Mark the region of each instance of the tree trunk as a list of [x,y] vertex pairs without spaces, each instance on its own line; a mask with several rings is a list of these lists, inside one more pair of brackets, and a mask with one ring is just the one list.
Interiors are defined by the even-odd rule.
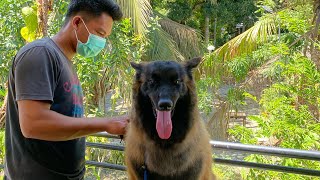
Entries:
[[210,23],[210,19],[208,15],[206,15],[205,20],[205,45],[208,45],[209,44],[210,30],[209,31]]
[[4,128],[5,124],[6,110],[6,106],[8,98],[8,94],[6,94],[3,105],[2,106],[0,109],[0,127],[1,129]]
[[39,27],[38,25],[39,32],[39,36],[44,37],[48,36],[48,15],[49,11],[52,11],[53,5],[53,0],[37,0],[38,10],[38,14],[37,12],[38,17],[38,21]]
[[210,136],[212,140],[226,141],[228,137],[227,131],[228,129],[228,121],[227,112],[229,111],[229,107],[227,103],[226,102],[222,102],[215,112],[212,115],[207,124],[208,129]]
[[90,103],[97,107],[99,111],[104,113],[105,115],[106,113],[106,95],[107,91],[106,88],[108,87],[106,87],[102,84],[100,80],[95,84],[94,91],[93,102]]
[[214,27],[214,46],[217,47],[216,45],[217,35],[217,17],[215,18]]
[[320,23],[320,0],[315,0],[314,3],[314,15],[313,22],[315,26],[314,30],[311,36],[312,39],[310,47],[311,58],[314,62],[319,70],[320,68],[320,51],[315,47],[314,42],[318,41],[319,39],[319,32],[318,34]]

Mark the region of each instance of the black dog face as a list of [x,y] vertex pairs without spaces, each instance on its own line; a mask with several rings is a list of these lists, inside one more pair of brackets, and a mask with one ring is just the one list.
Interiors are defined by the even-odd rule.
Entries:
[[[192,82],[192,69],[196,67],[200,62],[201,58],[195,58],[182,64],[172,61],[159,61],[143,64],[139,64],[131,63],[132,67],[136,69],[136,83],[139,87],[139,93],[142,97],[138,97],[138,103],[140,111],[144,113],[141,117],[143,121],[150,121],[148,122],[142,122],[144,126],[150,123],[150,128],[156,130],[158,137],[163,140],[167,140],[176,138],[171,136],[177,133],[174,126],[179,125],[178,118],[182,118],[179,114],[183,113],[186,114],[186,112],[181,112],[182,108],[177,106],[183,102],[183,99],[187,98],[189,90],[188,87],[188,83]],[[146,117],[147,112],[150,113],[150,108],[154,117],[152,119]],[[148,106],[146,107],[140,107],[142,106]],[[155,122],[149,122],[153,120]],[[180,109],[180,111],[176,111]]]

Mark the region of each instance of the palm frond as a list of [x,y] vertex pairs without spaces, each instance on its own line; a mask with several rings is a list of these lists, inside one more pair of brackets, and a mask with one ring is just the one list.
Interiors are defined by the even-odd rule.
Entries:
[[256,48],[258,43],[264,42],[267,40],[268,36],[272,35],[277,32],[275,18],[276,20],[276,14],[269,14],[264,16],[252,27],[236,37],[226,43],[215,51],[215,52],[219,58],[220,57],[224,59],[224,60],[228,60],[233,58],[244,53],[248,53],[255,49]]
[[167,18],[162,18],[159,22],[163,30],[168,33],[175,42],[176,42],[178,49],[185,58],[188,59],[201,55],[203,51],[202,52],[201,45],[201,33],[196,30],[192,28],[175,22]]
[[149,18],[152,12],[152,8],[150,4],[149,0],[116,0],[116,1],[119,5],[120,6],[123,13],[126,18],[131,18],[132,22],[134,28],[136,33],[144,35],[146,31],[149,22]]
[[175,41],[173,40],[172,40],[171,36],[162,29],[160,27],[153,29],[153,31],[149,33],[148,38],[150,42],[150,47],[147,48],[147,51],[142,58],[143,61],[165,60],[174,60],[181,61],[185,59],[178,49]]
[[[174,60],[182,60],[190,58],[201,55],[201,47],[200,33],[193,29],[189,27],[175,22],[165,17],[160,17],[162,18],[159,22],[162,28],[158,28],[152,32],[148,32],[148,28],[152,19],[151,17],[154,16],[149,0],[116,0],[123,12],[125,17],[130,18],[136,33],[140,34],[144,37],[148,36],[151,45],[145,54],[143,58],[145,60],[157,60],[161,59],[165,60],[169,59]],[[160,15],[158,14],[155,12],[156,15]]]

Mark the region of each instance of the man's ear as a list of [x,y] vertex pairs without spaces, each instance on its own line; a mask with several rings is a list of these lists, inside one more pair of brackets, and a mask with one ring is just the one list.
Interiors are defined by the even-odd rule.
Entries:
[[202,57],[198,57],[194,58],[186,62],[185,66],[188,72],[189,70],[189,72],[192,71],[192,69],[196,68],[198,66],[202,59]]
[[81,17],[79,16],[74,16],[73,18],[72,16],[71,22],[73,29],[77,30],[79,26],[79,25],[81,22]]

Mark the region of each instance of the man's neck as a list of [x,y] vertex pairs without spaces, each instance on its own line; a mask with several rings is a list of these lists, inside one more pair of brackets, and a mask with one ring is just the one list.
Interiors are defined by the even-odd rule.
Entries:
[[71,39],[69,33],[62,29],[62,30],[57,33],[52,39],[58,46],[68,59],[70,60],[74,57],[76,53],[72,43],[70,39]]

